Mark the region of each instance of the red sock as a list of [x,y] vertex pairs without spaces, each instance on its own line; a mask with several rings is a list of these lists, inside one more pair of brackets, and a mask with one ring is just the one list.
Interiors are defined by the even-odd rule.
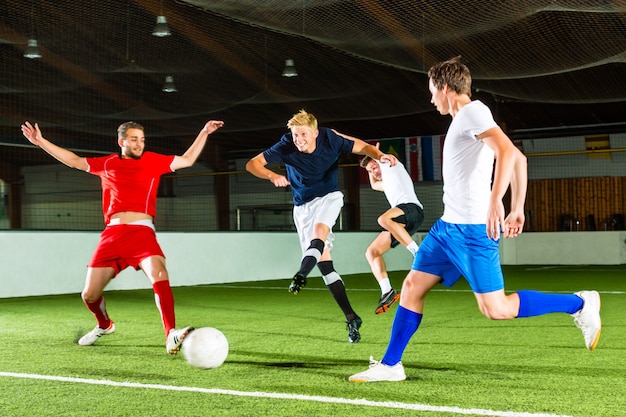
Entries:
[[175,321],[174,300],[172,291],[168,280],[161,280],[163,281],[158,281],[153,284],[153,288],[155,295],[155,301],[160,313],[166,337],[171,329],[175,328]]
[[95,317],[97,321],[97,325],[102,328],[106,329],[111,325],[111,321],[108,315],[106,308],[106,303],[102,295],[97,301],[89,303],[85,302],[86,307],[90,310]]

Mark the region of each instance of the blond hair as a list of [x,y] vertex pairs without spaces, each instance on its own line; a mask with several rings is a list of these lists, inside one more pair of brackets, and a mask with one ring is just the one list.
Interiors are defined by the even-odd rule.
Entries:
[[318,123],[316,117],[312,114],[308,113],[302,109],[297,114],[293,115],[291,119],[290,118],[286,126],[290,129],[296,126],[305,126],[309,127],[312,131],[316,131],[318,128]]

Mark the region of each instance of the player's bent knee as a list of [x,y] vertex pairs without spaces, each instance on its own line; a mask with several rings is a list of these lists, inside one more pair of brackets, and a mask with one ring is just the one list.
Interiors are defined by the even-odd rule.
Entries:
[[380,256],[382,256],[382,255],[381,251],[375,248],[369,247],[368,248],[365,253],[365,256],[368,261],[371,261]]
[[412,298],[416,297],[420,298],[424,297],[428,290],[419,285],[419,281],[415,276],[408,275],[403,282],[401,292]]
[[91,303],[95,302],[99,299],[100,295],[101,294],[96,294],[90,293],[86,291],[81,292],[81,296],[82,300],[86,303]]
[[379,217],[378,217],[377,221],[380,226],[386,230],[388,230],[388,229],[390,225],[393,221],[385,217],[381,216]]

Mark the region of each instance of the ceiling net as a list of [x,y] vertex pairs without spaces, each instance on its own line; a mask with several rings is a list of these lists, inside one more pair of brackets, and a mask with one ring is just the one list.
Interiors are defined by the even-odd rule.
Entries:
[[[487,101],[500,123],[512,131],[577,124],[615,123],[622,121],[626,96],[626,1],[592,0],[461,1],[373,0],[192,0],[166,1],[144,0],[30,1],[6,0],[0,3],[0,132],[4,143],[24,143],[18,128],[25,119],[39,122],[45,134],[77,149],[115,150],[115,128],[127,119],[144,123],[152,148],[174,152],[184,148],[210,117],[227,122],[214,141],[224,158],[250,155],[276,142],[290,116],[303,107],[316,115],[321,124],[366,138],[445,132],[449,119],[438,115],[430,103],[426,73],[435,62],[461,55],[473,74],[474,97]],[[172,36],[158,37],[152,35],[157,16],[166,16]],[[36,39],[42,55],[38,60],[22,57],[29,39]],[[298,76],[287,78],[281,76],[287,58],[293,60]],[[171,76],[178,91],[168,93],[161,90],[166,76]]]

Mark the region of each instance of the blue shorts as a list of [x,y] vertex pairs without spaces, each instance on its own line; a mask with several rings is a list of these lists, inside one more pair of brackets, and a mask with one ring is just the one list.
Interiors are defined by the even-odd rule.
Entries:
[[486,224],[457,224],[447,223],[439,219],[432,227],[422,242],[413,262],[412,269],[439,276],[442,278],[441,284],[450,287],[455,284],[461,276],[465,277],[473,291],[477,293],[486,293],[504,289],[504,282],[500,262],[498,242],[491,239],[486,235]]

